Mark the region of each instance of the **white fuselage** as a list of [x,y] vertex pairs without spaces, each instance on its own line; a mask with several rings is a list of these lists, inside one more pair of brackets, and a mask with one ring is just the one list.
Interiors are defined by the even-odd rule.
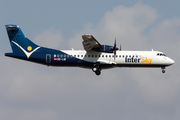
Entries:
[[101,64],[113,64],[117,67],[163,67],[171,65],[175,62],[163,53],[158,51],[116,51],[116,55],[114,58],[114,54],[115,53],[94,52],[96,51],[88,52],[84,51],[86,50],[60,50],[63,52],[67,54],[72,57],[74,57],[78,59],[94,63],[98,62]]

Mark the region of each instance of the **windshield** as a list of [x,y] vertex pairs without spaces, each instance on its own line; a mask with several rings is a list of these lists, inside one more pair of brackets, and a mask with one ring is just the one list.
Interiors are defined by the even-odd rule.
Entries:
[[167,56],[163,53],[157,53],[157,56]]

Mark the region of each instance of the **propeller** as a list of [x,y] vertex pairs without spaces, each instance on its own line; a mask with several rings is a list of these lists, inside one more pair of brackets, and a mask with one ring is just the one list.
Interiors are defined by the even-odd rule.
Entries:
[[[113,49],[114,57],[114,61],[116,57],[116,50],[118,50],[118,48],[116,46],[116,39],[115,37],[115,41]],[[121,49],[121,48],[120,47],[120,49]]]

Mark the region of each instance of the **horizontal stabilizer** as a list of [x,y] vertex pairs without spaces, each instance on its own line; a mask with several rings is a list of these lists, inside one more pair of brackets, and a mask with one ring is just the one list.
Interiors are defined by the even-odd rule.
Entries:
[[6,28],[9,30],[19,30],[19,26],[13,25],[6,25]]

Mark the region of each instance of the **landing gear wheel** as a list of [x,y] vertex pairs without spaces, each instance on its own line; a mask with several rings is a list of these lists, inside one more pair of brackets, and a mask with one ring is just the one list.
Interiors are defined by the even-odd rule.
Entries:
[[92,71],[95,72],[97,71],[99,67],[97,66],[96,66],[92,68]]
[[98,69],[95,73],[96,75],[100,75],[101,73],[100,69],[99,71]]
[[99,64],[94,64],[92,68],[92,71],[95,72],[96,75],[100,75],[101,73],[101,69]]
[[165,70],[163,68],[162,73],[165,73]]

